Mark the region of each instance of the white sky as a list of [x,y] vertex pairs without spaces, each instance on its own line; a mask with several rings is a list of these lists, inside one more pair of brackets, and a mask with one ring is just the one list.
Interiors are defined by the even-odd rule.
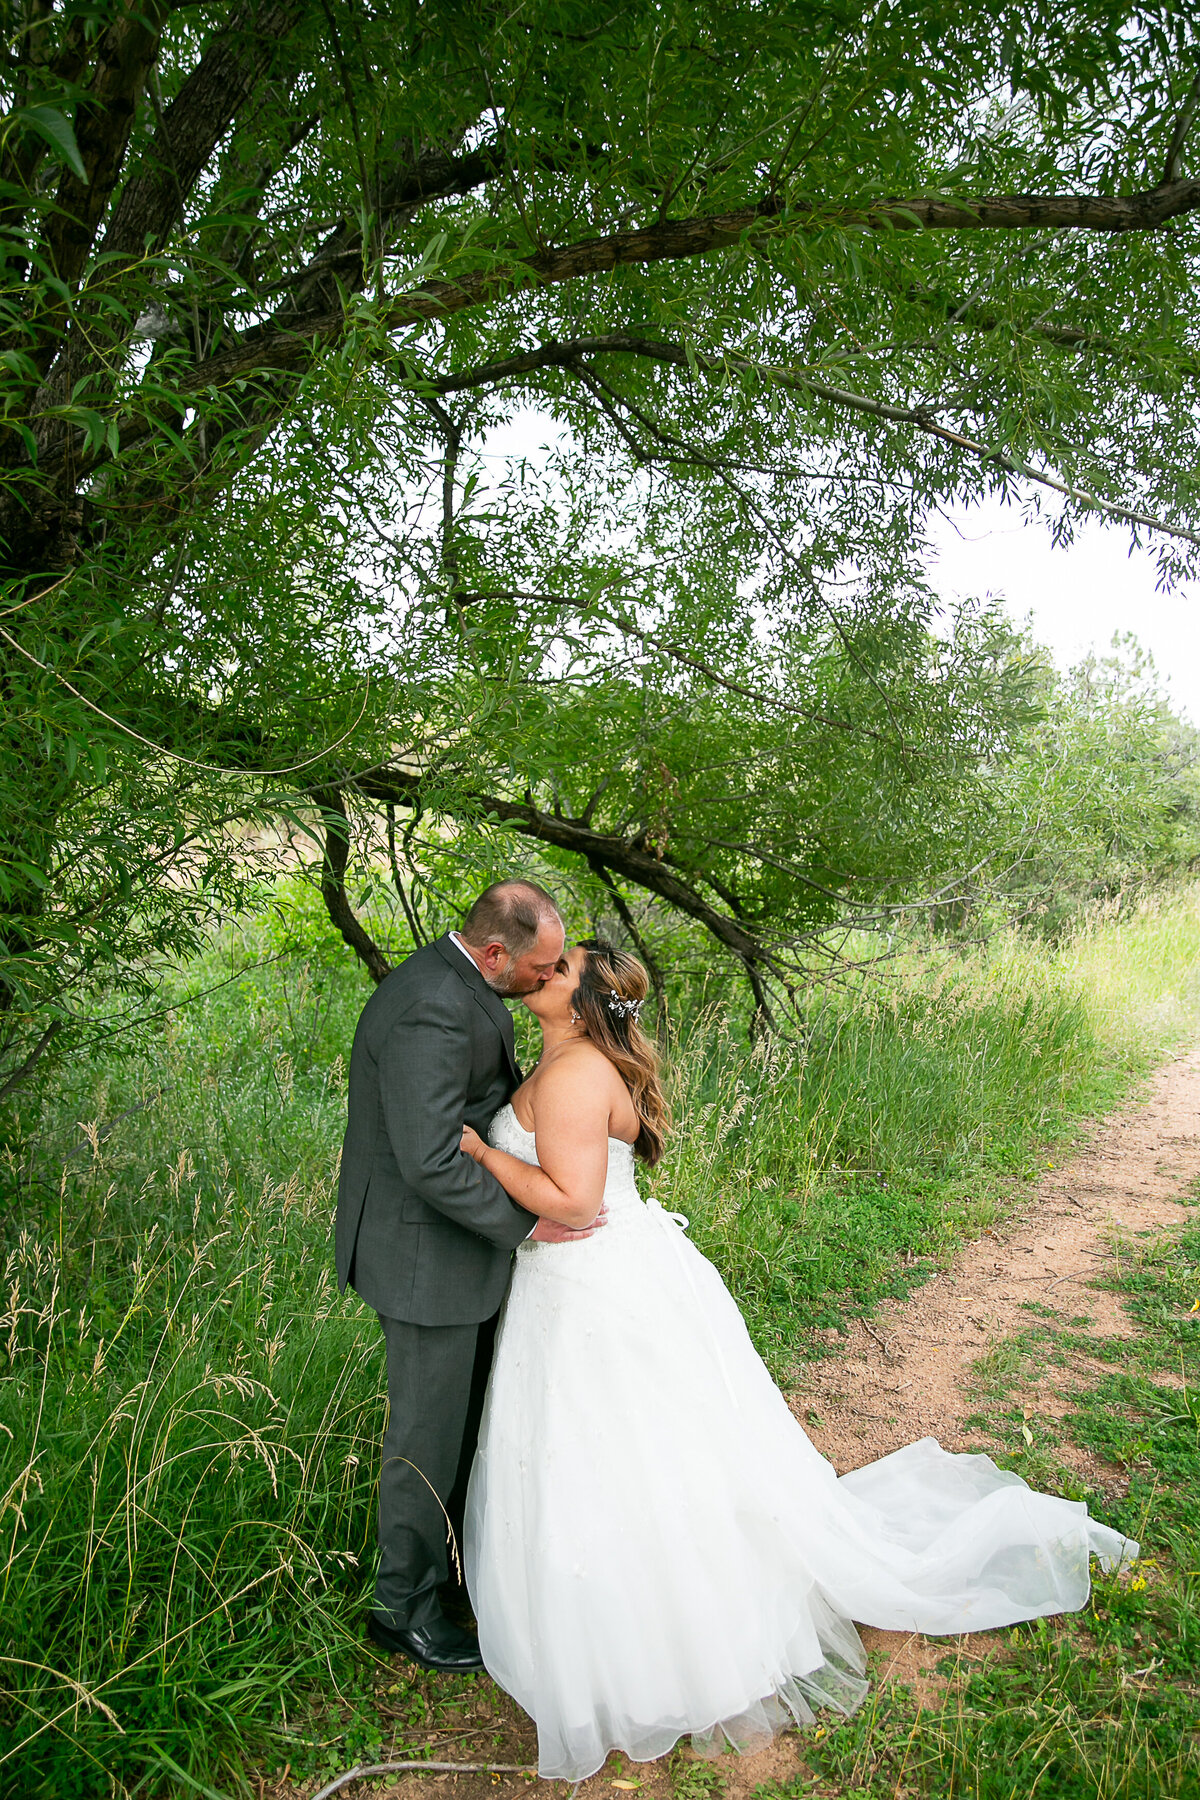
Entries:
[[[1130,552],[1128,530],[1116,524],[1080,523],[1070,548],[1053,547],[1047,521],[1024,523],[1016,510],[992,500],[971,508],[952,508],[929,525],[936,552],[928,570],[934,587],[943,597],[995,595],[1001,597],[1016,624],[1030,623],[1034,639],[1050,651],[1059,666],[1066,671],[1091,651],[1108,654],[1115,633],[1132,632],[1154,661],[1162,689],[1175,709],[1200,727],[1200,581],[1166,592],[1158,591],[1155,561],[1146,550]],[[481,458],[498,469],[507,458],[524,454],[538,461],[539,447],[559,434],[552,420],[530,409],[490,432]]]
[[1108,652],[1114,633],[1132,632],[1154,659],[1163,689],[1175,709],[1200,726],[1200,583],[1193,582],[1171,592],[1157,591],[1155,562],[1145,550],[1130,553],[1127,530],[1098,523],[1081,526],[1070,548],[1053,548],[1046,523],[1024,524],[1013,509],[989,501],[974,509],[955,509],[932,530],[937,552],[929,570],[934,587],[946,597],[993,594],[1002,597],[1017,624],[1029,618],[1034,636],[1065,670],[1091,651]]

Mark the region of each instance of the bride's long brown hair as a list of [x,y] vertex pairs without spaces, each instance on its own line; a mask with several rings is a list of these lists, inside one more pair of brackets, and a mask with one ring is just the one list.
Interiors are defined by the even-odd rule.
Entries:
[[638,1015],[649,990],[649,977],[639,959],[599,939],[584,939],[579,945],[586,953],[572,1004],[590,1039],[612,1062],[629,1090],[641,1126],[634,1150],[651,1167],[661,1159],[670,1125],[669,1110],[661,1082],[658,1053],[640,1025]]

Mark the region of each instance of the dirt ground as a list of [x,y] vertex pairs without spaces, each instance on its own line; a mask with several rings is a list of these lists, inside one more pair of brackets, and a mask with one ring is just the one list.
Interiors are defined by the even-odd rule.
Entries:
[[[1200,1180],[1200,1056],[1200,1049],[1180,1055],[1157,1071],[1144,1098],[1105,1118],[1066,1162],[1047,1169],[1034,1196],[905,1301],[883,1304],[870,1321],[854,1321],[842,1354],[812,1365],[789,1401],[818,1448],[844,1473],[928,1434],[955,1451],[980,1447],[962,1423],[978,1408],[971,1394],[971,1367],[992,1345],[1029,1327],[1031,1300],[1064,1322],[1085,1320],[1093,1336],[1125,1336],[1131,1327],[1116,1295],[1090,1285],[1098,1275],[1113,1271],[1127,1241],[1147,1239],[1180,1220],[1179,1200]],[[904,1681],[918,1693],[942,1652],[914,1637],[863,1629],[876,1679]],[[1030,1411],[1047,1418],[1064,1410],[1062,1370],[1033,1379],[1026,1394]],[[1114,1472],[1066,1443],[1056,1452],[1103,1488]],[[984,1658],[998,1651],[995,1635],[959,1639],[957,1648],[964,1658]]]
[[870,1320],[853,1321],[841,1355],[811,1365],[790,1401],[818,1448],[844,1473],[928,1434],[952,1450],[974,1447],[961,1422],[975,1409],[969,1395],[971,1366],[993,1343],[1029,1327],[1031,1300],[1065,1322],[1086,1317],[1092,1335],[1125,1335],[1130,1328],[1117,1296],[1089,1285],[1112,1267],[1124,1241],[1155,1234],[1180,1219],[1179,1200],[1200,1177],[1200,1050],[1180,1056],[1155,1073],[1147,1098],[1106,1118],[1068,1161],[1047,1169],[1033,1197],[906,1300],[883,1303]]
[[[1179,1219],[1179,1201],[1200,1178],[1200,1049],[1176,1057],[1157,1071],[1143,1097],[1104,1119],[1061,1166],[1048,1166],[1035,1194],[905,1301],[884,1303],[869,1321],[854,1321],[847,1338],[828,1333],[837,1353],[809,1366],[790,1399],[793,1409],[820,1450],[844,1473],[928,1434],[950,1449],[979,1448],[963,1424],[977,1406],[971,1395],[971,1365],[993,1345],[1030,1325],[1029,1300],[1065,1321],[1086,1319],[1093,1335],[1124,1335],[1130,1328],[1116,1296],[1091,1286],[1097,1275],[1110,1271],[1127,1241],[1152,1236]],[[567,1799],[567,1783],[539,1784],[520,1774],[404,1776],[390,1783],[356,1783],[342,1791],[357,1800],[367,1792],[393,1800],[414,1800],[434,1787],[455,1800],[481,1800],[485,1793],[508,1798],[537,1785]],[[935,1669],[947,1648],[912,1635],[863,1630],[875,1682],[903,1682],[919,1696],[943,1684]],[[517,1707],[495,1692],[478,1703],[490,1723],[473,1756],[466,1742],[447,1743],[441,1754],[447,1761],[532,1762],[536,1756],[536,1735]],[[718,1763],[729,1800],[746,1800],[760,1782],[790,1780],[805,1771],[802,1736],[788,1734],[755,1756],[723,1756]],[[635,1789],[651,1800],[667,1800],[672,1791],[665,1763],[631,1765],[616,1757],[578,1789],[579,1800],[618,1800]],[[1061,1409],[1061,1369],[1030,1385],[1030,1406],[1046,1415]],[[998,1633],[957,1639],[954,1654],[965,1662],[1003,1653]],[[320,1784],[284,1784],[262,1790],[274,1800],[301,1800]],[[1086,1473],[1102,1482],[1113,1472],[1089,1466]]]

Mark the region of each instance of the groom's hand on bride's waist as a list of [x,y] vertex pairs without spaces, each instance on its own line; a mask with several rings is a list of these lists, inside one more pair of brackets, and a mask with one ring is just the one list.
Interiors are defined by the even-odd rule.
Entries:
[[603,1206],[591,1225],[578,1229],[571,1228],[546,1218],[540,1219],[526,1242],[562,1244],[588,1238],[607,1223],[607,1208]]

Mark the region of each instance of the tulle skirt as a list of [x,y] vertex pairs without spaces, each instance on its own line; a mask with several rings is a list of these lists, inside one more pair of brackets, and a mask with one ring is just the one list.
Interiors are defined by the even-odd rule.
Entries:
[[712,1266],[688,1241],[678,1221],[651,1201],[618,1210],[603,1231],[578,1244],[521,1247],[505,1306],[468,1500],[465,1561],[486,1669],[536,1720],[542,1777],[582,1780],[616,1747],[636,1761],[657,1758],[688,1733],[699,1750],[759,1748],[785,1723],[810,1724],[818,1706],[851,1713],[865,1695],[865,1657],[852,1622],[939,1635],[974,1631],[1083,1607],[1089,1594],[1089,1555],[1115,1567],[1138,1547],[1090,1519],[1084,1505],[1039,1494],[982,1455],[951,1455],[927,1438],[840,1479],[807,1438],[754,1350],[737,1307]]

